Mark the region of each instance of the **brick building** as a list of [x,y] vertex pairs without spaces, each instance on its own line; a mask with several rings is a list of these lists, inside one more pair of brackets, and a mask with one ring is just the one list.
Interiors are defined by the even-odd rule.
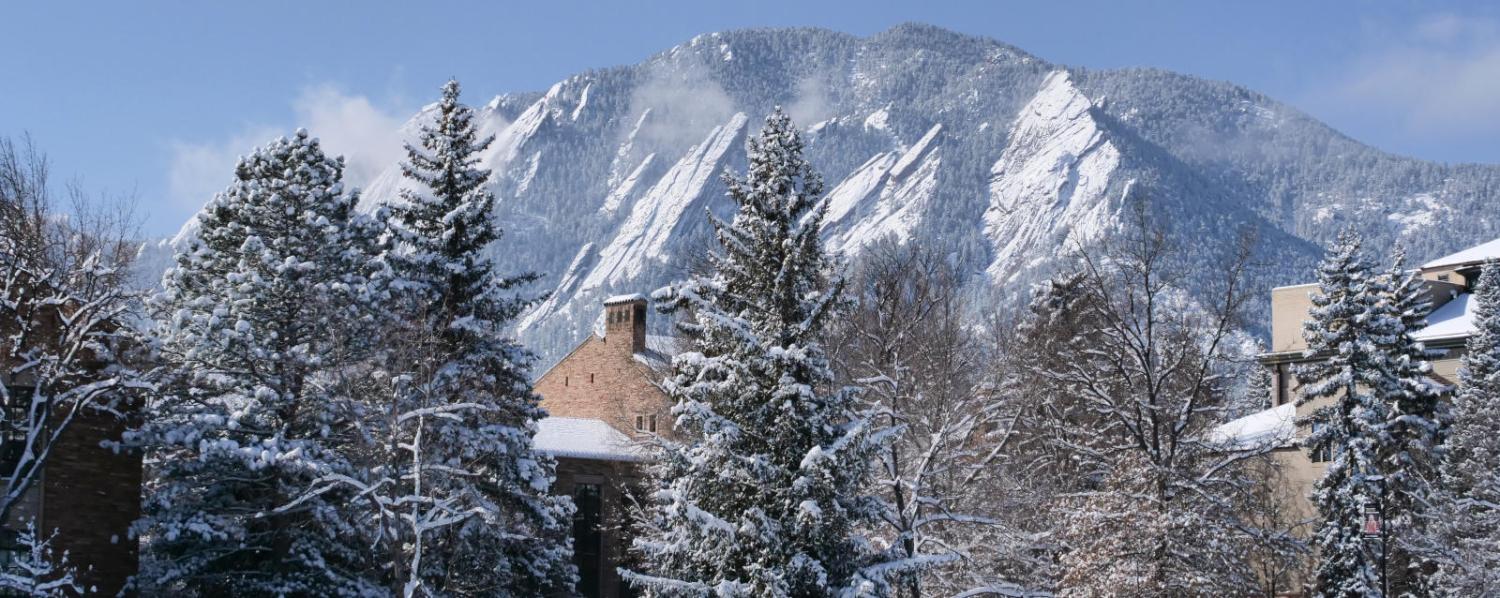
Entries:
[[626,497],[640,478],[639,467],[650,455],[640,442],[654,434],[669,434],[669,399],[654,385],[662,378],[674,348],[673,338],[647,334],[648,301],[641,294],[608,298],[604,303],[604,325],[548,370],[533,385],[550,417],[540,421],[535,447],[554,456],[559,461],[554,492],[571,496],[578,507],[574,522],[575,563],[579,566],[578,595],[594,598],[614,598],[633,595],[615,571],[624,558],[629,539],[624,532]]
[[[140,511],[142,460],[138,452],[117,453],[100,445],[104,440],[118,441],[128,424],[115,414],[84,408],[58,438],[31,484],[0,525],[0,567],[9,562],[19,548],[15,537],[32,520],[39,535],[57,533],[52,545],[57,554],[67,552],[70,564],[79,567],[77,578],[82,584],[108,596],[118,593],[137,568],[137,541],[127,533]],[[0,476],[14,476],[27,433],[28,411],[36,382],[14,374],[7,352],[0,352],[0,383],[7,387],[6,422],[0,426]],[[39,311],[24,314],[43,331],[56,330],[57,313]],[[45,333],[29,340],[36,343],[52,343]],[[48,426],[61,421],[61,414],[54,414]],[[6,324],[0,321],[0,334],[7,333]]]

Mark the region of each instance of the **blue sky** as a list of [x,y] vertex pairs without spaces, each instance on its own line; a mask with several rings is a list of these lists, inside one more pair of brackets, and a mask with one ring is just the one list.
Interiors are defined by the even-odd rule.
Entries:
[[863,1],[837,4],[807,0],[609,2],[533,1],[511,3],[279,2],[17,2],[0,8],[0,135],[30,134],[53,159],[56,173],[101,194],[135,194],[148,234],[171,233],[226,181],[235,155],[297,126],[311,126],[333,150],[351,153],[351,177],[357,180],[400,151],[390,143],[390,130],[434,96],[441,82],[452,75],[463,80],[471,104],[507,91],[538,90],[586,68],[632,63],[702,33],[739,27],[809,25],[866,35],[912,20],[1003,40],[1053,62],[1094,67],[1153,66],[1243,84],[1305,110],[1353,137],[1388,151],[1440,161],[1500,163],[1500,6],[1481,2],[1021,2]]

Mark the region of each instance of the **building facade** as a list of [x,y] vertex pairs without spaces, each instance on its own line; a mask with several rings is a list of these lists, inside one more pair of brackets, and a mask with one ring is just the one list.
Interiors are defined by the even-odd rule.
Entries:
[[[1427,318],[1427,325],[1411,335],[1437,354],[1431,361],[1434,381],[1449,386],[1456,384],[1467,337],[1473,334],[1471,290],[1478,277],[1480,267],[1487,259],[1500,259],[1500,239],[1425,263],[1417,270],[1426,288],[1432,309]],[[1316,284],[1303,284],[1272,289],[1272,318],[1270,350],[1259,357],[1259,362],[1272,371],[1272,405],[1300,420],[1324,403],[1296,405],[1301,390],[1294,373],[1297,366],[1309,360],[1305,353],[1307,346],[1301,329],[1311,307],[1311,295],[1319,290]],[[1295,493],[1303,499],[1305,512],[1313,514],[1309,497],[1313,486],[1326,468],[1327,456],[1314,454],[1304,450],[1283,450],[1276,452],[1284,470],[1298,487]],[[1295,427],[1295,422],[1282,418],[1281,425],[1291,443],[1298,443],[1310,430]]]
[[536,449],[552,455],[558,462],[554,492],[572,497],[577,508],[573,532],[575,563],[580,570],[576,594],[590,598],[616,598],[634,595],[616,571],[627,559],[630,496],[637,488],[650,453],[645,445],[654,435],[670,435],[670,401],[656,385],[664,376],[674,350],[672,338],[647,334],[648,301],[638,294],[608,298],[604,303],[603,325],[536,380],[534,387],[550,416],[537,423]]
[[[1317,283],[1273,288],[1271,300],[1271,346],[1257,360],[1272,373],[1271,409],[1236,420],[1220,428],[1222,434],[1245,441],[1270,441],[1277,444],[1272,456],[1279,465],[1282,488],[1289,512],[1297,520],[1317,521],[1318,514],[1311,498],[1316,483],[1324,474],[1331,455],[1315,453],[1301,443],[1312,430],[1299,423],[1330,399],[1298,405],[1301,388],[1294,375],[1297,366],[1315,358],[1306,355],[1307,345],[1302,332],[1303,322],[1308,319],[1312,295],[1318,291]],[[1449,387],[1455,386],[1467,339],[1474,333],[1472,290],[1484,261],[1500,258],[1500,239],[1433,260],[1420,266],[1417,271],[1424,284],[1431,306],[1425,327],[1411,334],[1436,354],[1431,360],[1433,381]]]
[[[137,542],[128,531],[140,512],[143,461],[139,452],[107,449],[101,443],[119,441],[129,422],[116,413],[83,408],[62,431],[30,485],[0,525],[0,568],[11,562],[22,550],[16,539],[31,521],[40,536],[55,534],[51,545],[57,555],[66,552],[80,584],[108,595],[119,593],[138,568]],[[0,352],[0,383],[6,387],[5,417],[0,423],[0,476],[15,476],[29,427],[28,413],[37,381],[13,376],[16,364],[8,361],[15,351]],[[53,343],[58,313],[38,310],[27,315],[42,334],[29,337],[33,343]],[[43,435],[63,420],[59,412],[44,423]],[[0,337],[11,339],[5,324],[0,321]],[[124,411],[127,418],[134,406],[126,403]],[[67,309],[49,306],[48,310]]]

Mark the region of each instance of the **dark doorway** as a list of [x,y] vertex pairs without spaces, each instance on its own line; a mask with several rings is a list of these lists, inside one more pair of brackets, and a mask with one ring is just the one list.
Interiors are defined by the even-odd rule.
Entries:
[[601,585],[603,546],[601,484],[576,484],[573,498],[576,508],[573,520],[574,561],[578,569],[579,578],[576,590],[579,595],[589,598],[599,598]]

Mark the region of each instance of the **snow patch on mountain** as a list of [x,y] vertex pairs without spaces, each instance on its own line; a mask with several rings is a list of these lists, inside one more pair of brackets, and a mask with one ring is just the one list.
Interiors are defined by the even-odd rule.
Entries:
[[515,194],[520,195],[524,194],[530,186],[537,174],[540,163],[542,152],[539,151],[532,154],[529,160],[527,169],[521,179],[517,184]]
[[547,95],[533,103],[513,122],[496,135],[496,139],[481,158],[481,167],[496,170],[502,170],[518,156],[522,150],[522,146],[538,132],[549,115],[548,107],[549,101],[558,89],[556,84]]
[[1406,203],[1407,210],[1389,213],[1386,218],[1399,228],[1399,234],[1405,236],[1413,234],[1423,229],[1430,228],[1439,222],[1450,210],[1432,194],[1422,193],[1407,198]]
[[555,289],[544,300],[522,316],[517,323],[517,333],[523,333],[531,328],[541,320],[557,312],[576,290],[586,268],[591,265],[595,244],[590,242],[583,245],[568,266]]
[[829,193],[826,200],[829,206],[827,239],[831,249],[849,254],[856,252],[864,245],[881,238],[892,237],[902,242],[910,240],[937,186],[937,176],[941,163],[938,138],[944,127],[940,123],[932,126],[920,140],[898,157],[894,152],[886,152],[873,157]]
[[601,206],[599,212],[605,215],[612,215],[618,210],[624,201],[631,193],[640,179],[643,173],[655,158],[656,154],[652,153],[647,155],[633,171],[621,182],[612,189]]
[[571,121],[577,121],[588,102],[590,92],[592,88],[592,82],[588,82],[580,95],[580,98],[578,103],[572,112],[570,118]]
[[1058,249],[1098,237],[1112,222],[1113,205],[1107,196],[1110,180],[1120,166],[1121,154],[1094,116],[1091,102],[1078,88],[1065,70],[1049,74],[1034,97],[1022,110],[1011,129],[1010,142],[991,169],[990,204],[984,215],[985,231],[994,249],[994,257],[986,272],[995,282],[1006,283],[1033,261],[1055,254]]
[[664,261],[669,257],[668,246],[685,212],[702,197],[705,186],[722,168],[722,161],[731,148],[741,139],[748,119],[744,113],[736,113],[727,123],[714,128],[704,141],[693,147],[649,190],[635,203],[629,217],[612,240],[600,253],[599,264],[582,283],[581,290],[592,290],[608,284],[637,277],[648,261]]

